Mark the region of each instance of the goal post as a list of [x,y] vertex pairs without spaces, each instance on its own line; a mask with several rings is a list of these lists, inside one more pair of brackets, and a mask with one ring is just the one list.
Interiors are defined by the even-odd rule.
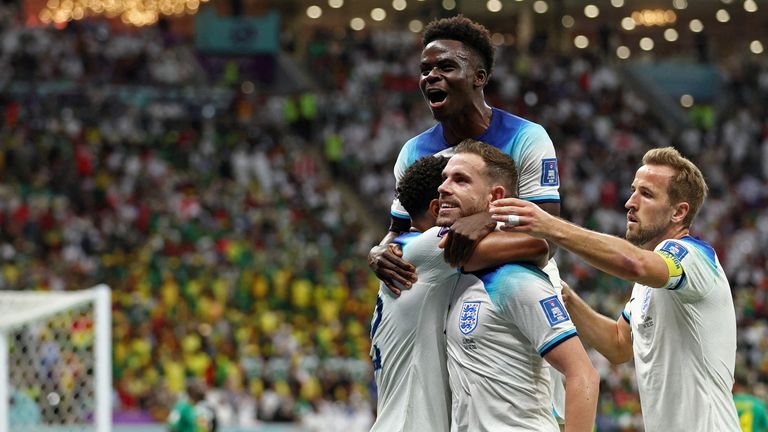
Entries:
[[54,292],[42,291],[0,291],[0,432],[79,431],[110,432],[112,419],[111,299],[109,286],[99,285],[93,288],[77,291]]

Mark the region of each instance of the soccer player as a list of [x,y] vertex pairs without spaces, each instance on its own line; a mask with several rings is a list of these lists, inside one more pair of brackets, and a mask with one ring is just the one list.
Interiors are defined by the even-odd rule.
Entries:
[[[460,280],[453,296],[446,325],[448,344],[448,365],[452,398],[452,431],[560,431],[552,411],[548,367],[544,360],[565,375],[565,431],[592,431],[594,425],[599,379],[559,298],[547,275],[536,266],[519,263],[510,263],[473,272],[475,281]],[[440,186],[438,225],[450,226],[460,217],[486,210],[492,200],[514,195],[514,161],[506,154],[490,145],[467,139],[459,145],[443,171],[444,181]]]
[[699,169],[672,147],[651,149],[645,155],[632,184],[632,193],[625,205],[628,210],[626,240],[588,230],[555,217],[522,200],[504,199],[493,203],[494,218],[508,223],[507,229],[543,237],[576,254],[593,266],[612,275],[635,282],[630,299],[620,317],[615,321],[597,313],[567,288],[563,291],[567,308],[582,338],[615,364],[634,359],[645,428],[648,432],[662,431],[735,432],[741,430],[731,394],[736,350],[736,321],[729,283],[713,248],[705,242],[690,235],[690,227],[706,196],[707,186]]
[[[437,246],[447,230],[434,226],[439,209],[438,188],[442,181],[442,172],[448,159],[444,157],[425,157],[417,161],[406,170],[398,187],[399,200],[412,216],[410,231],[396,238],[395,243],[401,247],[405,258],[415,265],[419,278],[412,290],[407,290],[398,298],[385,285],[380,286],[371,326],[371,354],[378,391],[377,418],[372,431],[395,432],[399,431],[442,432],[450,430],[450,410],[451,396],[449,391],[444,327],[451,294],[460,273],[443,259],[443,251]],[[500,257],[492,249],[486,254],[487,245],[502,233],[491,233],[480,244],[465,268],[479,268]],[[544,240],[530,242],[533,247],[527,253],[541,265],[547,261],[548,249]]]
[[[423,35],[423,49],[420,62],[420,89],[437,123],[435,126],[407,141],[400,151],[394,170],[398,183],[407,167],[423,156],[435,154],[451,155],[456,145],[464,139],[473,138],[493,145],[511,156],[515,161],[519,175],[519,184],[516,193],[520,198],[534,202],[553,215],[560,214],[559,179],[555,149],[551,140],[542,126],[488,105],[485,100],[484,91],[493,70],[495,55],[489,32],[485,27],[462,16],[434,20],[426,26]],[[372,248],[368,258],[371,267],[378,277],[395,293],[408,288],[416,279],[414,268],[407,260],[402,259],[399,250],[388,246],[395,237],[410,227],[409,214],[395,198],[391,210],[392,220],[389,231],[379,245]],[[486,211],[459,219],[451,226],[445,245],[445,259],[455,267],[465,264],[477,242],[495,228],[495,224]],[[508,261],[523,260],[532,240],[529,236],[515,236],[517,244],[504,254],[516,250],[521,251],[517,258],[513,257]],[[556,289],[560,289],[560,279],[555,262],[552,258],[545,269]],[[557,395],[553,401],[556,412],[562,415],[564,392],[560,384],[553,387]],[[554,378],[558,381],[563,378],[555,374]],[[555,251],[550,245],[550,256]]]
[[[435,126],[411,139],[401,149],[394,170],[398,184],[407,167],[421,157],[436,154],[450,155],[458,143],[467,138],[473,138],[495,146],[511,156],[515,161],[519,175],[518,195],[522,198],[536,203],[555,215],[559,215],[559,179],[554,147],[545,130],[539,125],[488,105],[485,101],[483,90],[490,77],[494,61],[494,52],[489,33],[485,27],[462,16],[432,21],[424,30],[421,63],[420,88],[434,117],[438,122]],[[381,280],[395,291],[400,292],[394,281],[406,287],[415,279],[412,267],[387,246],[393,238],[410,228],[409,214],[395,198],[391,208],[392,219],[390,231],[379,246],[373,248],[369,257],[371,266]],[[462,224],[468,228],[478,226],[480,231],[472,241],[482,238],[496,227],[487,212],[481,212],[452,227],[453,244],[460,250],[455,251],[450,247],[446,248],[446,259],[453,264],[462,264],[470,254],[474,244],[467,245],[454,233]],[[518,236],[520,243],[534,241],[528,236]]]
[[739,419],[742,432],[768,432],[768,408],[763,400],[749,393],[747,380],[745,376],[737,374],[735,379],[735,383],[733,389],[733,397]]

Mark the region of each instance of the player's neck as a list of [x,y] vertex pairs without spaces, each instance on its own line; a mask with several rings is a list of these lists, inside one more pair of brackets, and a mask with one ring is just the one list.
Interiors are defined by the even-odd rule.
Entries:
[[426,216],[424,217],[416,218],[412,218],[410,232],[424,232],[435,226],[435,218]]
[[652,251],[663,241],[669,239],[680,239],[686,236],[690,235],[689,228],[681,226],[672,226],[662,234],[647,242],[641,246],[644,249]]
[[468,138],[476,138],[483,134],[488,128],[491,122],[493,111],[482,99],[474,103],[460,113],[442,122],[444,138],[449,145],[453,146]]

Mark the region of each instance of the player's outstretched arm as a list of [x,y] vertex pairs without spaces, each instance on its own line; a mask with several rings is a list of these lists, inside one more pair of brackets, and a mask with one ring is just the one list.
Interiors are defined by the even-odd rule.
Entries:
[[578,337],[572,337],[554,348],[544,356],[545,360],[565,376],[566,399],[565,408],[565,432],[590,432],[594,430],[599,389],[599,377],[591,362]]
[[[398,235],[398,233],[390,231],[382,240],[379,245],[373,247],[368,255],[368,261],[369,267],[373,270],[376,275],[395,295],[399,296],[401,291],[400,287],[410,288],[411,284],[417,280],[414,266],[401,258],[403,253],[398,246],[391,243]],[[401,284],[399,288],[397,284]]]
[[513,198],[504,198],[493,202],[490,211],[494,219],[505,223],[503,230],[514,232],[528,233],[534,236],[545,238],[581,257],[592,266],[600,270],[623,279],[640,283],[644,285],[659,288],[667,286],[670,279],[670,269],[664,259],[655,252],[640,248],[621,238],[589,230],[548,214],[533,203]]
[[599,352],[615,365],[629,361],[633,355],[630,326],[624,318],[620,317],[615,321],[596,312],[565,283],[561,281],[563,298],[567,310],[582,340]]

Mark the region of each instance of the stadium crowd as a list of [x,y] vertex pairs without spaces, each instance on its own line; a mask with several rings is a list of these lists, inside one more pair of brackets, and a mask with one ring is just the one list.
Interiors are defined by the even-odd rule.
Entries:
[[[416,86],[420,48],[412,32],[382,32],[341,42],[320,32],[297,56],[306,69],[329,71],[316,76],[318,89],[290,96],[218,87],[195,65],[193,49],[154,28],[121,35],[100,24],[73,25],[64,30],[22,27],[8,8],[0,9],[0,70],[10,71],[0,93],[0,289],[51,290],[79,289],[105,282],[113,291],[114,382],[118,413],[139,411],[154,421],[164,421],[188,377],[204,378],[222,424],[248,426],[261,421],[295,421],[319,430],[365,430],[373,416],[368,326],[378,284],[364,260],[369,248],[385,230],[393,187],[392,164],[403,141],[433,124]],[[642,154],[651,146],[676,144],[702,168],[712,191],[693,231],[714,245],[732,284],[739,323],[739,351],[736,372],[747,377],[752,393],[768,398],[768,320],[767,296],[768,216],[765,187],[768,172],[768,65],[747,61],[724,65],[733,106],[715,120],[701,120],[677,135],[665,131],[641,98],[625,87],[613,63],[594,55],[529,54],[503,47],[487,95],[494,105],[542,124],[553,138],[559,157],[564,218],[597,230],[620,234],[624,228],[626,189]],[[602,377],[598,430],[635,430],[642,425],[632,366],[614,367],[596,353],[590,354]],[[599,311],[614,316],[622,309],[627,286],[560,252],[560,274]],[[348,182],[372,214],[357,214],[335,182]],[[164,90],[195,88],[168,99]],[[373,217],[379,230],[367,230],[363,220]]]

